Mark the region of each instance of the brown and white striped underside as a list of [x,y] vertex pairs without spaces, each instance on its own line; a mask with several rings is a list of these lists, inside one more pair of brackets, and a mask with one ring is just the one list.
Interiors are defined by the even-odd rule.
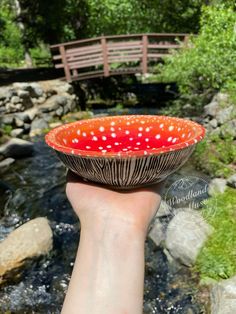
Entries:
[[172,151],[157,155],[152,155],[140,157],[129,157],[125,158],[119,157],[112,158],[92,157],[94,158],[83,156],[69,155],[56,151],[59,157],[66,167],[85,179],[114,187],[115,188],[121,188],[125,189],[130,188],[139,187],[156,183],[164,180],[168,176],[182,166],[187,160],[193,151],[195,145],[193,145],[177,151]]

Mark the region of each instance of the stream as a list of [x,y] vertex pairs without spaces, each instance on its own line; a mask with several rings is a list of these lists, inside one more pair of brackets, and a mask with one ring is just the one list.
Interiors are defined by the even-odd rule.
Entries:
[[[29,220],[41,216],[47,217],[53,230],[54,241],[53,248],[49,255],[29,261],[21,271],[20,277],[10,279],[0,290],[0,313],[40,313],[44,314],[59,313],[61,308],[72,270],[79,239],[79,222],[65,196],[65,169],[51,149],[46,146],[42,137],[33,138],[35,145],[35,153],[33,157],[17,160],[6,173],[1,176],[1,180],[9,186],[12,190],[5,192],[0,188],[0,241],[6,237],[9,232]],[[149,238],[146,242],[145,286],[144,305],[144,314],[154,313],[163,314],[167,313],[172,314],[195,314],[206,313],[197,292],[197,279],[193,277],[187,267],[179,267],[174,264],[169,263],[163,249],[157,246]],[[168,179],[167,185],[185,174],[192,173],[192,168],[188,165]]]

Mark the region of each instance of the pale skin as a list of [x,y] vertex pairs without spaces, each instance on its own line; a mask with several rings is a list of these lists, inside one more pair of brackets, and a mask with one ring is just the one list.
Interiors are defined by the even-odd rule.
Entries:
[[149,226],[159,207],[161,199],[160,194],[161,184],[145,188],[123,192],[112,190],[98,185],[84,182],[70,172],[66,189],[67,196],[81,223],[81,230],[80,241],[72,275],[62,310],[62,314],[141,314],[143,306],[144,264],[144,243]]

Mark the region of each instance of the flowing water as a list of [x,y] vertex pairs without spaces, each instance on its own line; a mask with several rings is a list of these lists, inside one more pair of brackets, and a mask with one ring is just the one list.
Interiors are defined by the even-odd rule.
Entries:
[[[26,267],[21,270],[21,276],[8,281],[0,290],[0,313],[60,313],[61,308],[71,273],[79,239],[79,223],[68,202],[65,195],[65,169],[61,163],[54,154],[45,144],[42,137],[34,138],[35,144],[35,156],[16,161],[7,172],[1,176],[0,195],[0,240],[4,239],[8,233],[28,220],[41,216],[48,217],[53,231],[53,250],[46,256],[27,262]],[[158,247],[149,239],[146,243],[146,264],[144,313],[148,314],[155,313],[167,313],[196,314],[205,313],[202,309],[202,305],[196,295],[196,281],[191,275],[188,269],[184,267],[178,267],[169,263],[162,249]],[[7,184],[12,190],[4,191]],[[182,175],[176,174],[175,179]]]

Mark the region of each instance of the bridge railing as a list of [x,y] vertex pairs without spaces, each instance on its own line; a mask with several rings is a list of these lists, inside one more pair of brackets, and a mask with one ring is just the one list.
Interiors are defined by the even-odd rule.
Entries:
[[80,80],[94,77],[116,75],[126,73],[140,73],[144,74],[150,72],[152,63],[161,59],[170,53],[172,49],[179,49],[188,39],[188,34],[137,34],[133,35],[129,35],[105,36],[89,39],[74,41],[51,46],[54,63],[56,68],[64,68],[66,81]]

